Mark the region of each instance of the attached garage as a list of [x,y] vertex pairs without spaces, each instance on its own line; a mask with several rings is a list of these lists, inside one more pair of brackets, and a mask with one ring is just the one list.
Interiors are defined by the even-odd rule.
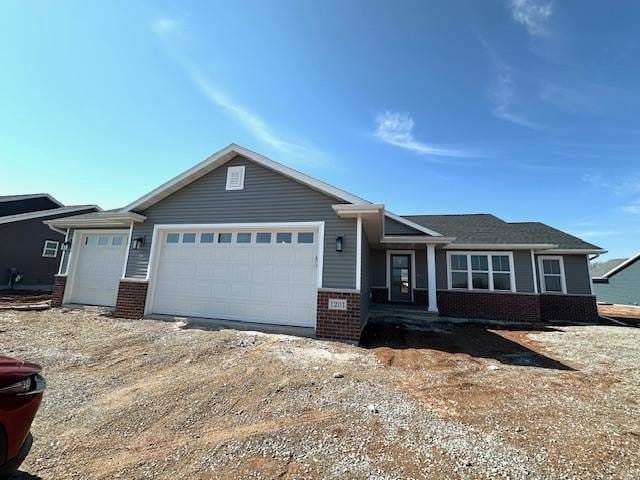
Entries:
[[108,231],[76,231],[72,242],[73,248],[71,259],[73,273],[66,296],[67,303],[114,307],[116,303],[119,281],[123,273],[123,266],[128,244],[129,230],[110,230]]
[[307,327],[315,327],[317,294],[321,278],[323,225],[319,223],[300,224],[246,225],[241,226],[225,225],[158,226],[153,243],[156,247],[151,264],[151,290],[147,300],[147,313],[190,316]]

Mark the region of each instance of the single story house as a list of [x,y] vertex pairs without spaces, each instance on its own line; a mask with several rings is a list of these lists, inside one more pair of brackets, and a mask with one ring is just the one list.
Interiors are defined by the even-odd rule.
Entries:
[[592,269],[593,287],[598,302],[627,305],[640,305],[640,252],[630,258],[614,259],[609,261],[594,265]]
[[589,255],[605,252],[601,248],[540,223],[509,223],[491,215],[439,215],[399,216],[387,210],[383,204],[372,203],[239,146],[232,144],[118,211],[94,213],[47,221],[49,225],[66,230],[72,246],[62,259],[54,290],[54,304],[80,303],[115,307],[115,316],[134,318],[155,314],[202,317],[312,327],[318,337],[357,342],[372,302],[395,302],[422,305],[425,312],[450,316],[536,322],[551,320],[596,320],[597,310],[589,273]]
[[0,196],[0,254],[0,274],[1,288],[8,288],[35,290],[48,290],[52,288],[54,276],[58,271],[62,254],[61,250],[66,232],[53,230],[43,224],[43,220],[49,220],[76,214],[89,213],[100,209],[94,205],[85,205],[65,206],[50,195],[43,193],[35,194]]

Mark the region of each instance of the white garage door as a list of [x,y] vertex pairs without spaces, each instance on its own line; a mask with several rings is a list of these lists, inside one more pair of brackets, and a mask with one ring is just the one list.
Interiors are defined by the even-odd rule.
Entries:
[[164,231],[160,236],[161,243],[151,311],[155,313],[215,318],[275,324],[314,327],[316,322],[318,239],[318,229],[300,229],[202,230]]
[[82,234],[76,241],[78,245],[76,252],[77,258],[73,275],[71,292],[69,302],[73,303],[114,307],[116,303],[119,281],[122,275],[124,262],[128,240],[128,231],[117,232]]

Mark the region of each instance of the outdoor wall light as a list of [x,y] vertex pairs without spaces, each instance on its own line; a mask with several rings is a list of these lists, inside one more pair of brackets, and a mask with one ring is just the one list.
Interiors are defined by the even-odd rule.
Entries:
[[336,252],[342,252],[343,250],[343,238],[342,236],[338,236],[337,238],[336,236]]
[[133,250],[137,250],[141,249],[144,244],[144,237],[139,237],[135,239],[134,238],[132,246]]
[[62,243],[61,250],[65,252],[70,250],[71,246],[71,241],[66,241]]

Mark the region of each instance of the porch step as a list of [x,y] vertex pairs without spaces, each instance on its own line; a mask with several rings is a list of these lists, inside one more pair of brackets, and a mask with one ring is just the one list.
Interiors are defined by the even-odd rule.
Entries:
[[420,306],[412,305],[408,306],[383,304],[384,305],[371,305],[369,310],[368,319],[381,319],[410,320],[422,322],[430,322],[437,321],[439,317],[438,313],[428,311],[426,306]]

